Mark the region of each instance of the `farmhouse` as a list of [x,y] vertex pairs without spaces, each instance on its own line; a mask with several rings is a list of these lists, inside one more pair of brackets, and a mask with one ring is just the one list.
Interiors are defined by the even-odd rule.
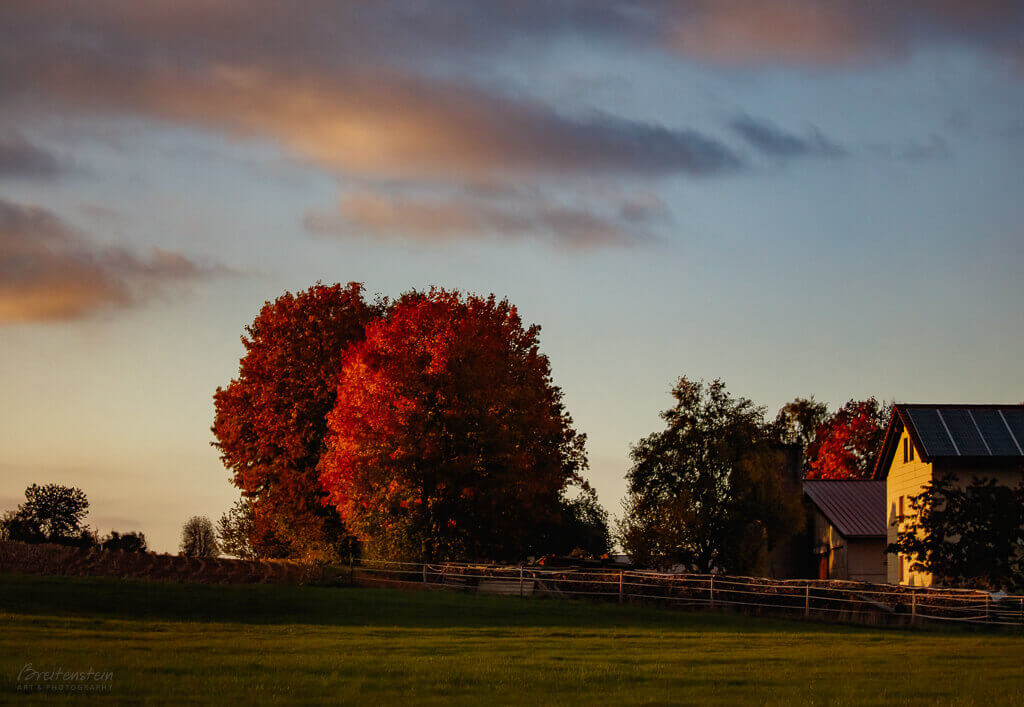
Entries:
[[[974,477],[995,479],[999,484],[1014,486],[1024,480],[1024,405],[922,405],[896,404],[888,425],[883,445],[875,462],[874,479],[884,482],[888,542],[895,541],[898,530],[896,519],[905,512],[910,513],[909,498],[919,494],[933,479],[952,474],[965,486]],[[890,583],[929,586],[932,582],[930,574],[910,571],[910,561],[902,555],[888,555],[887,578]]]
[[885,553],[886,539],[885,498],[885,482],[872,480],[804,480],[803,491],[809,503],[808,528],[818,578],[878,582],[886,582]]

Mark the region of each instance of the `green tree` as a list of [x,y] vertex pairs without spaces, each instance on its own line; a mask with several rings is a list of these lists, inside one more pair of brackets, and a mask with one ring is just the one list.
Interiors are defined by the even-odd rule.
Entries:
[[929,572],[937,583],[946,586],[1020,590],[1024,583],[1024,484],[1013,488],[999,484],[993,479],[974,479],[964,487],[954,475],[946,475],[929,483],[920,494],[910,498],[910,511],[897,519],[902,525],[895,542],[888,547],[889,552],[902,554],[911,560],[911,570]]
[[126,552],[146,552],[147,548],[147,542],[144,534],[140,532],[119,533],[118,531],[111,531],[111,533],[100,541],[100,547],[104,550],[110,550]]
[[252,543],[253,533],[253,504],[251,500],[244,497],[235,502],[231,509],[224,513],[218,521],[216,530],[220,549],[227,554],[242,559],[253,559],[260,556],[257,547]]
[[24,491],[26,499],[13,514],[8,514],[3,521],[6,535],[11,539],[26,542],[61,542],[67,544],[87,544],[92,535],[83,524],[89,505],[86,495],[81,489],[57,484],[38,485],[34,483]]
[[628,491],[617,533],[624,548],[637,564],[664,568],[679,564],[702,572],[719,571],[738,573],[755,571],[775,544],[801,530],[804,522],[798,490],[784,480],[785,456],[778,450],[771,431],[764,421],[764,410],[747,399],[730,397],[722,380],[694,382],[682,377],[671,392],[677,404],[662,414],[667,429],[650,435],[631,449],[633,465],[627,475]]
[[776,438],[783,444],[797,444],[804,452],[814,439],[817,431],[822,424],[828,417],[827,404],[816,401],[812,395],[810,398],[796,398],[783,406],[779,411],[772,426]]
[[586,489],[572,500],[562,500],[558,517],[551,522],[538,528],[538,536],[533,547],[536,554],[572,555],[589,558],[599,558],[611,549],[611,534],[609,528],[607,511],[600,505],[595,492],[591,489]]
[[202,516],[193,516],[183,525],[181,544],[181,554],[187,557],[198,558],[210,558],[215,557],[219,554],[219,550],[213,525],[209,518]]

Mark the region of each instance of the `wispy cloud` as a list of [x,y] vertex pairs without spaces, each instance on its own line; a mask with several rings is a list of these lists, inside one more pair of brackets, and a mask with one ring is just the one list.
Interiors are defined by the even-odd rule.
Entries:
[[492,193],[483,191],[474,194],[444,195],[407,195],[364,190],[343,195],[335,211],[312,213],[304,221],[308,230],[321,235],[379,237],[411,240],[428,243],[482,238],[519,239],[529,238],[544,240],[554,245],[572,248],[585,248],[610,245],[627,246],[652,241],[656,227],[671,220],[666,205],[653,194],[636,195],[609,203],[564,204],[553,203],[536,192],[500,190]]
[[0,324],[77,319],[106,309],[130,306],[141,302],[171,283],[194,280],[228,272],[224,267],[200,265],[179,253],[157,249],[147,257],[142,257],[126,249],[97,246],[50,210],[0,199]]
[[0,134],[0,178],[7,177],[50,178],[57,176],[61,171],[61,163],[52,153],[28,141],[16,134]]
[[730,126],[737,134],[753,147],[768,156],[781,159],[810,156],[825,157],[841,157],[846,154],[846,150],[820,133],[817,129],[811,129],[803,135],[785,131],[766,121],[753,118],[747,115],[742,115],[732,120]]

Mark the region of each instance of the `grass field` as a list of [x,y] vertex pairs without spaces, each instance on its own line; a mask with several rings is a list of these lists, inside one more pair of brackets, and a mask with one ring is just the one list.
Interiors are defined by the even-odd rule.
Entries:
[[874,704],[988,704],[1024,702],[1024,637],[986,633],[878,630],[813,623],[578,602],[359,589],[250,585],[182,585],[114,580],[0,575],[0,701],[42,699],[51,695],[18,695],[18,675],[29,662],[35,671],[95,669],[113,674],[102,700],[239,703],[246,700],[299,702],[509,704],[761,703]]

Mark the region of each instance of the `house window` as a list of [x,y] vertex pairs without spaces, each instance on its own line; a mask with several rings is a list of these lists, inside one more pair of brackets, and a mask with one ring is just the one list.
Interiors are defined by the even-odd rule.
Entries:
[[903,451],[904,463],[907,463],[909,461],[908,450],[908,439],[904,437],[903,442]]
[[909,459],[910,461],[914,461],[914,446],[912,442],[908,438],[909,454]]

